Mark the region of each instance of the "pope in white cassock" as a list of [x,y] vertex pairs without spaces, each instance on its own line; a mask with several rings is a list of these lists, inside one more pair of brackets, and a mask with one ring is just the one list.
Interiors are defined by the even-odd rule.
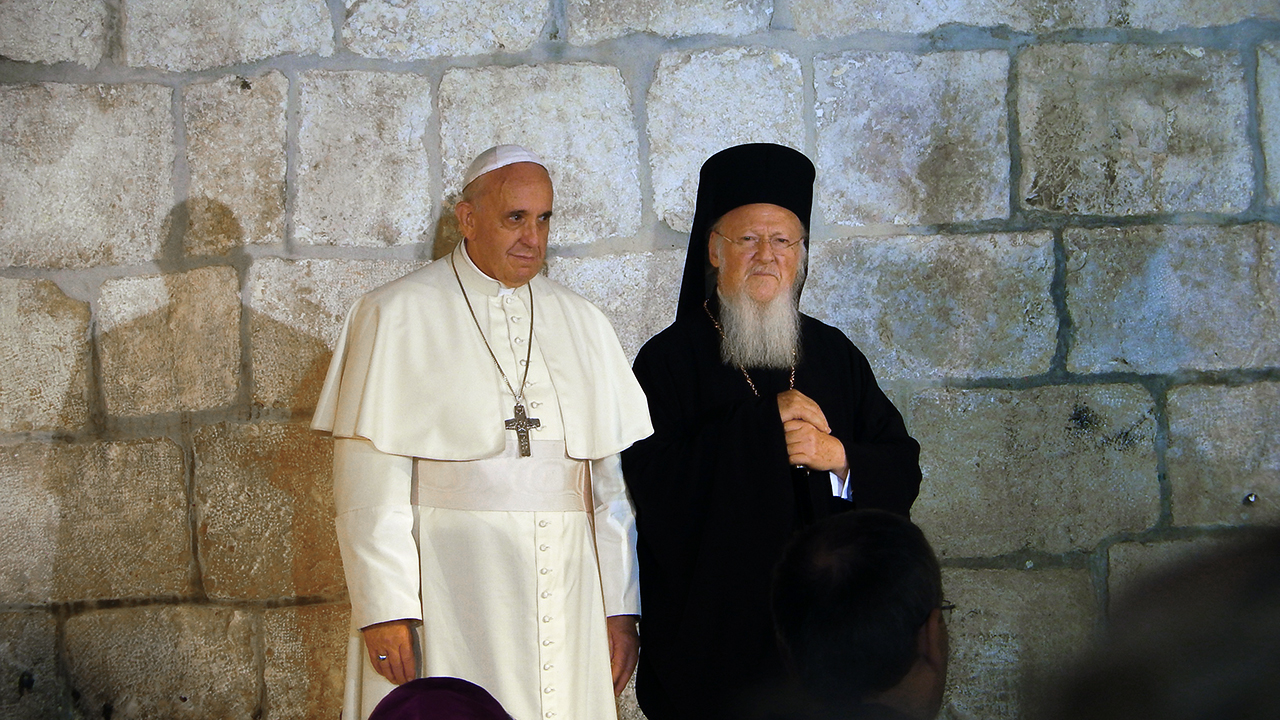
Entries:
[[311,426],[333,434],[337,531],[352,607],[343,718],[365,718],[392,687],[418,676],[456,676],[475,682],[495,696],[515,719],[599,720],[616,717],[615,696],[629,679],[637,658],[636,616],[640,613],[633,510],[621,476],[618,452],[652,432],[646,402],[606,317],[589,302],[542,275],[554,197],[545,163],[523,147],[504,145],[485,151],[470,165],[455,212],[465,240],[446,258],[364,295],[349,312]]

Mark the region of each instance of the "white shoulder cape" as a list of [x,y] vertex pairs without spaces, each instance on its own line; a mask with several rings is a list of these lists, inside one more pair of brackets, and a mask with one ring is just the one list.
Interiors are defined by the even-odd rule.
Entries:
[[[310,426],[340,437],[363,437],[385,453],[441,460],[473,460],[500,454],[505,444],[504,420],[512,416],[513,404],[475,326],[446,258],[363,295],[349,311]],[[647,403],[607,318],[589,301],[540,274],[530,282],[535,298],[535,333],[559,400],[568,456],[578,459],[600,459],[618,452],[652,433]]]

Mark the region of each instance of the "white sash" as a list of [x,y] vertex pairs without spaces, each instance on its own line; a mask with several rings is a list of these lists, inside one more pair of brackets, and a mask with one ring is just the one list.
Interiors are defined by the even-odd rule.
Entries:
[[592,511],[589,463],[567,457],[564,440],[530,440],[531,457],[520,457],[515,439],[508,438],[502,455],[471,461],[446,461],[415,458],[411,502],[416,505],[447,509],[479,511]]

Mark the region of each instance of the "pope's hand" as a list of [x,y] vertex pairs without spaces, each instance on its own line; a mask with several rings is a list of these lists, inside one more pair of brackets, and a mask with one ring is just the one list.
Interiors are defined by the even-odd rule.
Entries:
[[368,651],[370,661],[375,670],[389,681],[397,685],[404,684],[415,677],[415,660],[412,647],[412,620],[400,619],[371,625],[362,629],[363,638]]
[[607,626],[609,641],[611,665],[615,695],[620,695],[625,688],[638,662],[639,638],[636,625],[637,617],[632,615],[607,616]]

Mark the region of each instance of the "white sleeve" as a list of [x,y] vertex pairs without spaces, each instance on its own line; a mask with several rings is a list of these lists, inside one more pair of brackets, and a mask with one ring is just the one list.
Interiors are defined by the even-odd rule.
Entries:
[[380,452],[369,441],[361,438],[334,438],[334,489],[337,536],[349,593],[354,626],[362,628],[376,623],[399,619],[421,620],[420,569],[418,550],[413,534],[414,519],[410,499],[414,458]]
[[851,500],[851,484],[846,480],[842,480],[835,472],[829,472],[832,491],[834,497],[846,500]]
[[636,530],[633,506],[624,482],[619,455],[615,454],[591,463],[592,490],[595,504],[594,511],[595,536],[606,616],[640,614],[639,574],[636,553]]

